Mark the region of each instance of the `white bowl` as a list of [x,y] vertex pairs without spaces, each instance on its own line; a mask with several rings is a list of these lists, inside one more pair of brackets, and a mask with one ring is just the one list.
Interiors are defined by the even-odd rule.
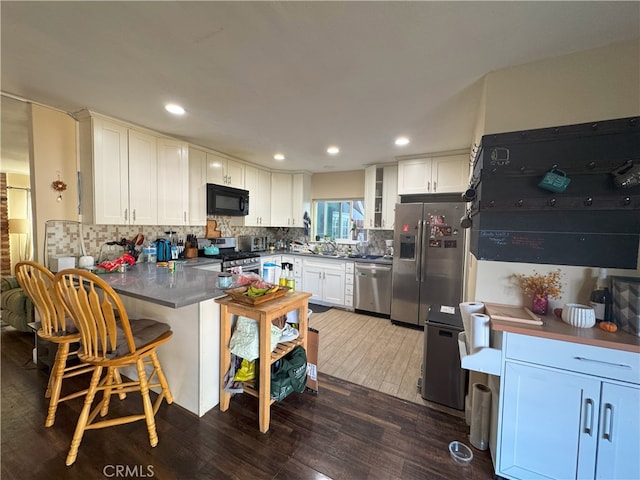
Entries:
[[449,449],[452,459],[457,463],[463,465],[468,465],[473,458],[473,454],[470,448],[466,445],[458,441],[452,441],[449,445]]
[[581,328],[590,328],[594,326],[596,322],[595,311],[592,307],[585,305],[573,303],[567,303],[562,311],[562,320],[566,323],[573,326]]

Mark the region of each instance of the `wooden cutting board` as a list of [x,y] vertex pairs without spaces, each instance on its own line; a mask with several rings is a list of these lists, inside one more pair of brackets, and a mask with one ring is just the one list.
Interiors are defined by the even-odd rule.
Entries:
[[207,220],[205,238],[219,238],[221,237],[221,233],[217,228],[217,221],[215,220]]
[[485,303],[485,308],[486,312],[491,318],[491,319],[536,325],[543,325],[542,320],[529,309],[527,307],[523,307],[508,305]]

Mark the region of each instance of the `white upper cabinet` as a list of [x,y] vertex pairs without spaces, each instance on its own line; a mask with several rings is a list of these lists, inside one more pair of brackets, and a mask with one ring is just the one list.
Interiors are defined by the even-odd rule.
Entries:
[[283,173],[272,173],[271,178],[271,226],[278,227],[290,227],[292,220],[292,208],[293,192],[292,188],[293,180],[291,174]]
[[398,167],[394,165],[383,167],[383,186],[381,228],[388,230],[393,230],[395,222],[395,207],[398,202],[397,186],[398,178]]
[[467,187],[470,170],[468,154],[429,157],[400,160],[398,164],[398,195],[463,192]]
[[162,225],[176,226],[189,224],[189,177],[190,171],[189,164],[188,147],[186,143],[170,139],[159,138],[157,142],[158,188],[158,198],[157,207],[158,215],[157,224]]
[[206,153],[207,161],[207,182],[243,189],[245,188],[245,165],[222,156],[211,153]]
[[306,211],[310,217],[310,200],[311,180],[309,174],[299,173],[294,174],[282,173],[272,173],[271,178],[271,226],[278,227],[304,227],[303,217]]
[[122,125],[110,122],[102,118],[89,116],[88,112],[82,112],[79,121],[80,174],[81,182],[81,210],[83,222],[99,224],[122,224],[129,223],[124,220],[129,208],[128,161],[128,128]]
[[249,191],[249,214],[245,216],[235,217],[231,217],[230,224],[236,226],[261,226],[266,227],[271,226],[271,172],[251,166],[245,165],[245,189]]
[[189,225],[205,225],[207,220],[206,207],[206,186],[207,182],[206,161],[206,152],[189,147],[189,204],[188,209],[189,221]]
[[81,209],[83,222],[97,224],[154,225],[157,220],[157,154],[155,137],[102,117],[92,115],[87,110],[79,115],[80,174],[81,178]]
[[306,211],[310,218],[311,214],[311,175],[302,173],[296,173],[292,175],[292,215],[291,226],[299,228],[305,227],[303,219]]
[[392,230],[393,228],[395,211],[395,205],[397,201],[397,187],[398,169],[396,165],[383,167],[375,166],[366,167],[365,172],[365,223],[364,227],[368,229],[383,229]]
[[129,129],[129,211],[128,216],[130,225],[156,225],[158,216],[157,209],[158,196],[157,183],[157,146],[156,137],[144,133]]

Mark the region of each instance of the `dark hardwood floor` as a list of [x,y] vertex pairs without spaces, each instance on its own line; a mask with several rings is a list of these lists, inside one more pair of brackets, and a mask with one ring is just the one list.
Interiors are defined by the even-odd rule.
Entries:
[[[59,479],[93,480],[111,478],[204,479],[447,479],[493,480],[493,470],[489,452],[474,450],[474,460],[466,467],[455,464],[448,454],[448,442],[459,439],[468,445],[468,428],[463,419],[321,374],[319,394],[293,394],[282,402],[273,406],[270,430],[265,434],[259,433],[257,419],[257,400],[247,395],[237,395],[232,399],[229,411],[222,413],[216,408],[200,418],[175,405],[163,404],[156,417],[159,441],[155,448],[150,448],[145,424],[141,422],[86,432],[76,462],[72,467],[65,467],[65,459],[83,399],[74,399],[59,406],[54,427],[44,428],[47,401],[44,396],[48,375],[31,362],[33,337],[8,328],[2,328],[1,339],[1,416],[1,476],[2,480]],[[111,408],[119,412],[138,411],[141,407],[138,395],[131,394],[122,403],[114,397]],[[86,376],[71,380],[65,388],[83,388],[88,380]]]

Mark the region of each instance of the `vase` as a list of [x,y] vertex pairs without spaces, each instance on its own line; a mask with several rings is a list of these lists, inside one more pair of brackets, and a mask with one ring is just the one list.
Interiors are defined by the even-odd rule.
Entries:
[[532,312],[536,314],[543,315],[547,314],[548,306],[548,296],[544,294],[534,294],[532,300]]

